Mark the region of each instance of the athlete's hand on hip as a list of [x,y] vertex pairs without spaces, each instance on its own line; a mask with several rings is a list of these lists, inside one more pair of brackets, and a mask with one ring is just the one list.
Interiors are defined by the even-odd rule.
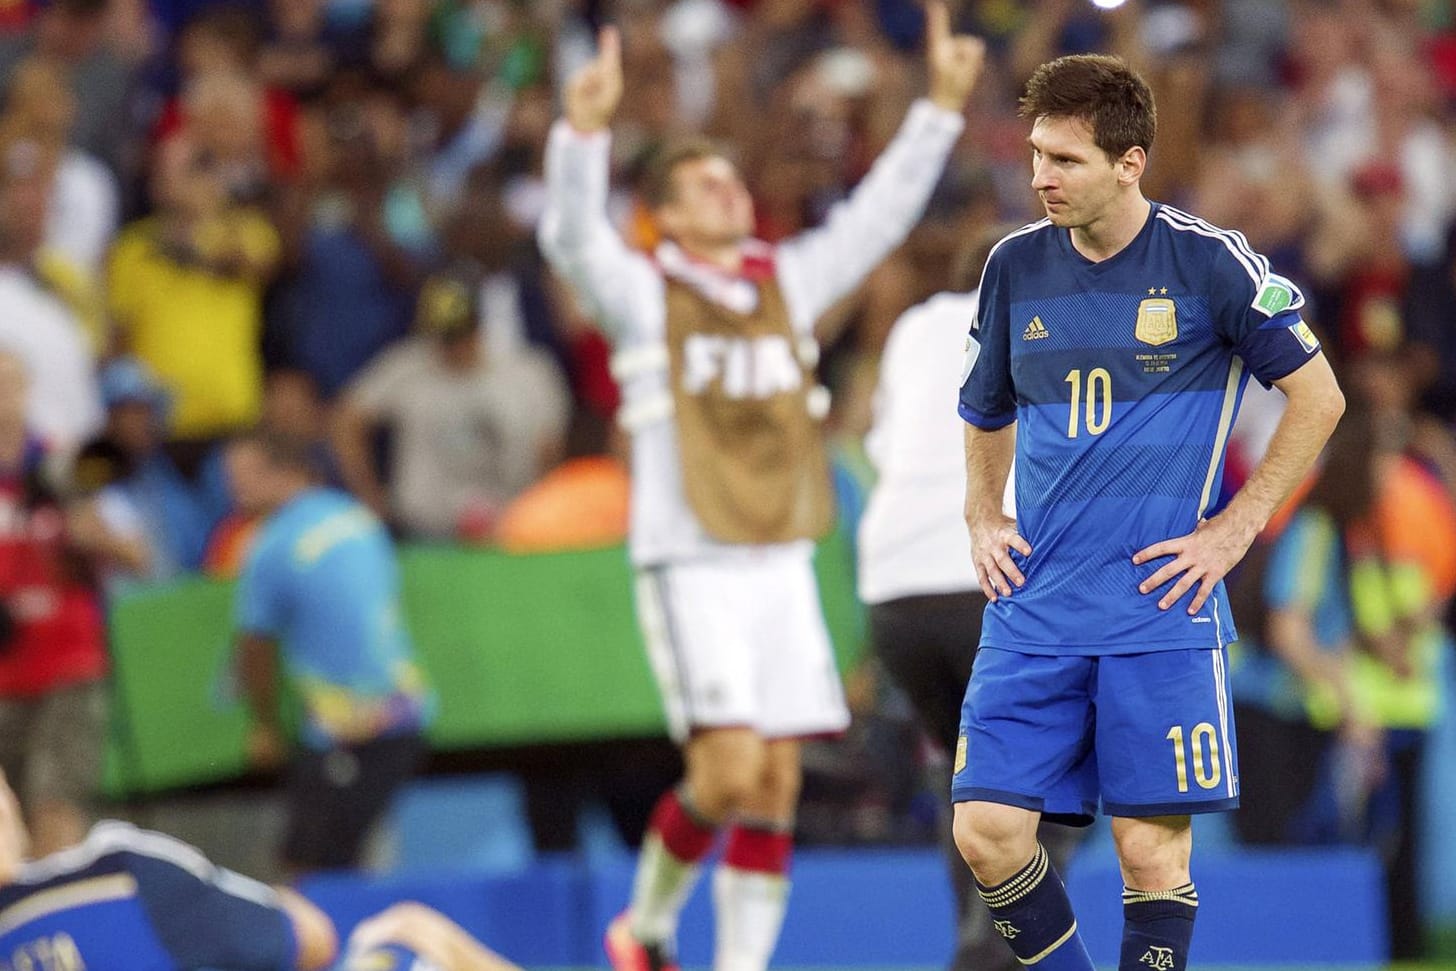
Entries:
[[599,32],[598,55],[575,72],[566,85],[564,109],[567,120],[578,132],[588,133],[603,130],[608,126],[620,102],[623,92],[623,77],[621,61],[620,37],[616,28],[608,25]]
[[1150,595],[1176,576],[1180,578],[1158,601],[1159,610],[1168,610],[1196,585],[1198,589],[1187,609],[1189,615],[1197,614],[1214,591],[1215,587],[1244,556],[1257,533],[1251,533],[1222,515],[1200,522],[1193,533],[1147,546],[1133,556],[1133,564],[1139,565],[1164,557],[1173,557],[1140,583],[1139,592]]
[[992,603],[1002,596],[1012,596],[1012,585],[1018,588],[1025,586],[1025,577],[1010,556],[1010,549],[1029,557],[1032,552],[1030,545],[1017,531],[1015,521],[998,512],[983,516],[966,516],[970,535],[973,560],[982,591]]
[[952,35],[950,12],[944,0],[932,0],[926,7],[926,51],[930,77],[929,96],[933,102],[944,109],[958,113],[962,111],[981,73],[985,58],[985,43],[972,35]]

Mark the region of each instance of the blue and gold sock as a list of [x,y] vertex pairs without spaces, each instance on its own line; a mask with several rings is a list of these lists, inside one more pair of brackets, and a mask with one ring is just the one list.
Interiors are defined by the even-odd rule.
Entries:
[[1123,894],[1125,923],[1118,971],[1185,971],[1198,903],[1198,896],[1193,883],[1166,891],[1151,892],[1125,888]]
[[1049,861],[1045,848],[1038,844],[1036,853],[1028,865],[1008,880],[994,887],[977,886],[980,895],[992,912],[996,929],[1007,942],[1021,964],[1036,967],[1042,971],[1093,971],[1094,966],[1078,933],[1076,921],[1062,881]]

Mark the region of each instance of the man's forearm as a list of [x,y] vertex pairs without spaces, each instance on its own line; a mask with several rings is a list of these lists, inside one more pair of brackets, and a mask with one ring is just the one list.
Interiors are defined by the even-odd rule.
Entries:
[[359,409],[346,401],[336,413],[332,423],[330,440],[344,484],[355,495],[381,515],[387,510],[387,497],[375,471],[368,444],[370,421]]
[[964,436],[966,468],[966,486],[965,515],[969,519],[974,516],[999,514],[1002,507],[1002,499],[1013,463],[1015,450],[1015,423],[994,431],[987,431],[966,423]]
[[244,699],[255,723],[277,728],[279,719],[277,694],[278,663],[276,645],[271,639],[255,634],[245,633],[240,636],[238,643],[238,673]]
[[1343,413],[1345,400],[1331,379],[1311,386],[1288,390],[1289,401],[1265,455],[1222,514],[1251,542],[1309,472]]

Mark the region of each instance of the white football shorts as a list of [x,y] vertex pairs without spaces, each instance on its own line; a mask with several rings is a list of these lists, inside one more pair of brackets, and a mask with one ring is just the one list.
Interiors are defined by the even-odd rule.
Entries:
[[811,559],[801,547],[747,550],[736,554],[638,569],[636,583],[637,614],[664,703],[670,735],[681,743],[695,730],[745,726],[770,739],[836,734],[848,728],[850,719],[825,623]]

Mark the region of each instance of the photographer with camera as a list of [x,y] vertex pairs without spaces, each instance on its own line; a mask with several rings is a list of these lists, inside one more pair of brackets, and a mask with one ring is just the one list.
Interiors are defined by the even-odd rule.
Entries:
[[16,785],[31,826],[37,851],[43,854],[74,844],[84,836],[89,822],[87,808],[100,780],[106,712],[105,676],[107,668],[104,619],[96,577],[104,563],[128,561],[136,550],[110,527],[93,499],[68,496],[55,486],[59,478],[51,451],[26,428],[26,404],[31,378],[19,355],[0,349],[0,766]]

